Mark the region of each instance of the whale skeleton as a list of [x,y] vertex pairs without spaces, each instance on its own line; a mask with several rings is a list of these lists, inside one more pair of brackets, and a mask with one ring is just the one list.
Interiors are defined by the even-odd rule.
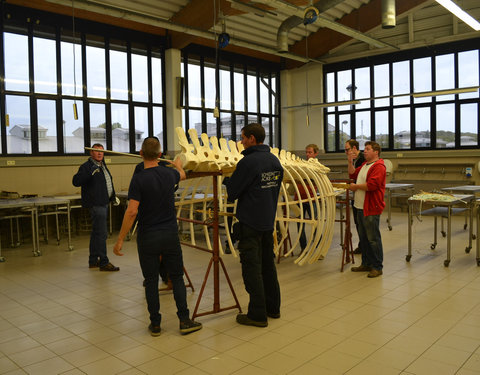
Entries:
[[[271,152],[278,157],[284,169],[284,176],[280,189],[274,234],[274,251],[278,256],[281,247],[288,240],[291,244],[290,249],[282,255],[289,256],[300,246],[300,234],[304,228],[307,235],[307,244],[302,254],[295,259],[297,265],[312,264],[326,255],[332,242],[336,205],[336,193],[326,174],[331,171],[316,159],[304,160],[285,150],[272,148]],[[199,138],[195,129],[189,129],[190,144],[182,127],[177,127],[176,132],[181,152],[174,157],[180,158],[184,169],[196,172],[223,172],[217,177],[219,212],[231,213],[236,211],[236,203],[228,202],[226,188],[222,183],[224,178],[230,176],[241,159],[243,146],[240,142],[228,141],[222,138],[210,137],[203,132]],[[178,218],[188,216],[189,240],[191,245],[196,246],[197,241],[194,223],[199,214],[204,222],[209,221],[209,213],[213,203],[213,189],[212,176],[186,179],[180,183],[179,195],[176,204]],[[231,228],[236,219],[230,215],[221,215],[218,220],[223,222],[225,230],[226,244],[234,256],[238,256],[231,237]],[[208,250],[212,249],[212,239],[207,225],[203,225],[203,236]],[[309,207],[313,217],[309,218],[304,217],[303,205]],[[225,252],[219,235],[218,245],[221,255]]]

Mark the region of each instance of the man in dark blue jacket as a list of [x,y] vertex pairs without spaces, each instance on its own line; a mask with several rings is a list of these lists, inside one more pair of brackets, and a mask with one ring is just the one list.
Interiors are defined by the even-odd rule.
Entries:
[[109,206],[109,202],[115,199],[115,193],[112,176],[103,160],[104,157],[103,146],[97,143],[91,147],[100,150],[90,152],[91,157],[83,164],[79,168],[78,172],[73,177],[73,185],[81,188],[82,207],[90,209],[92,228],[89,249],[89,268],[95,268],[99,267],[100,271],[119,271],[119,268],[110,263],[107,254],[106,244],[107,236],[107,218]]
[[228,196],[230,201],[238,200],[237,205],[236,216],[239,221],[239,249],[242,268],[242,274],[246,290],[250,297],[247,314],[238,314],[236,319],[239,324],[263,327],[268,325],[267,317],[280,318],[280,291],[275,264],[275,258],[273,250],[273,232],[280,187],[283,177],[283,169],[277,157],[270,152],[269,146],[263,144],[265,137],[265,130],[260,124],[254,123],[246,126],[242,129],[242,143],[245,149],[242,153],[244,156],[239,162],[234,173],[226,184]]

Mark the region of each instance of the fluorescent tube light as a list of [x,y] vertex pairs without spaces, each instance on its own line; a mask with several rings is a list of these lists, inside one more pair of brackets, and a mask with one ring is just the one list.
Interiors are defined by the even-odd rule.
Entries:
[[436,0],[437,2],[448,10],[453,14],[464,22],[476,31],[480,31],[480,23],[461,8],[451,0]]
[[328,107],[337,106],[348,105],[359,104],[362,102],[359,100],[351,100],[347,101],[332,102],[326,103],[302,103],[304,104],[290,106],[282,107],[282,109],[292,109],[308,107]]
[[426,97],[435,96],[446,95],[457,94],[468,93],[477,91],[479,87],[478,86],[474,86],[474,87],[461,88],[455,89],[440,90],[436,91],[424,92],[413,93],[412,96],[415,98]]

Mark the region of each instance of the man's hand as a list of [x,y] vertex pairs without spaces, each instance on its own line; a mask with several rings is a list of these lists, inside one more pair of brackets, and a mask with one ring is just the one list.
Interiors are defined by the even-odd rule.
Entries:
[[113,250],[114,254],[118,256],[122,256],[125,255],[121,252],[123,244],[123,240],[120,240],[119,238],[115,244]]
[[349,189],[352,191],[357,191],[358,189],[358,185],[354,183],[350,183]]

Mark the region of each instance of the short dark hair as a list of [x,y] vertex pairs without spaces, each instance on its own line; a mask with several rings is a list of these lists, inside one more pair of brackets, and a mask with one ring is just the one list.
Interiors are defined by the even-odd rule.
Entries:
[[158,157],[160,153],[160,143],[158,138],[156,137],[148,137],[143,140],[141,151],[142,149],[143,156],[145,160],[156,160]]
[[358,151],[359,149],[359,142],[354,139],[351,139],[345,142],[348,143],[351,148],[355,147]]
[[259,144],[264,142],[265,138],[265,130],[261,124],[257,123],[250,123],[241,129],[241,130],[247,138],[251,136],[252,134],[255,138],[257,143]]
[[92,148],[96,148],[99,147],[104,148],[104,146],[103,145],[99,143],[96,143],[92,145]]
[[374,151],[378,151],[378,155],[380,155],[381,151],[381,147],[377,142],[373,141],[367,141],[366,143],[365,141],[365,146],[370,145],[371,147]]

